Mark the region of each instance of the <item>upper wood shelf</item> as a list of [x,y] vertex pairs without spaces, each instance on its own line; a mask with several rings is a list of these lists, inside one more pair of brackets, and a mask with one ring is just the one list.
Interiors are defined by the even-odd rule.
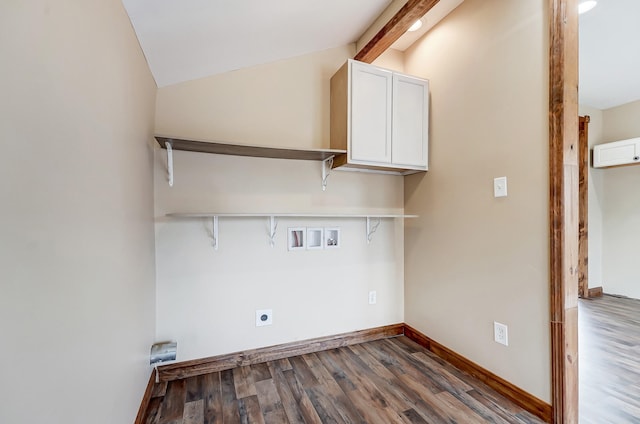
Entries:
[[337,155],[346,153],[346,150],[332,149],[299,149],[271,147],[203,141],[197,140],[189,140],[160,136],[154,136],[161,147],[166,149],[166,144],[170,142],[172,149],[177,150],[230,155],[282,159],[304,160],[323,161]]

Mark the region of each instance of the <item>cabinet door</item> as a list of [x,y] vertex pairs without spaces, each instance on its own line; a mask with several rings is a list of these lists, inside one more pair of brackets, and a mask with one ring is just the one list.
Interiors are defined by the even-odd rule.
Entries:
[[393,80],[393,105],[392,156],[392,164],[397,165],[416,167],[427,169],[428,153],[428,81],[394,73]]
[[350,143],[349,154],[352,162],[371,163],[391,163],[391,118],[392,72],[357,62],[351,62],[351,74]]
[[593,167],[604,167],[629,164],[636,163],[640,163],[640,138],[632,138],[634,139],[623,140],[594,146],[593,163]]

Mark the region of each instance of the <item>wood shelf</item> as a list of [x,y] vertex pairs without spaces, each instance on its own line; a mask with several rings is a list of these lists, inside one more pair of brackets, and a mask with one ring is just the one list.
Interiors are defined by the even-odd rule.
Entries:
[[346,154],[346,150],[332,149],[298,149],[237,144],[218,142],[195,140],[190,140],[161,136],[155,136],[160,146],[165,149],[167,142],[171,144],[172,149],[177,150],[228,155],[283,159],[302,160],[323,161],[335,156],[342,154]]
[[373,236],[381,222],[382,219],[398,219],[417,218],[419,215],[393,214],[324,214],[302,213],[214,213],[169,213],[164,216],[175,219],[212,219],[212,243],[214,250],[218,250],[218,238],[219,218],[231,217],[244,218],[269,218],[269,230],[268,234],[270,247],[275,247],[275,240],[277,225],[277,219],[282,218],[304,218],[327,219],[350,219],[354,218],[365,219],[366,224],[365,233],[367,243],[371,242]]
[[417,218],[419,215],[393,214],[323,214],[301,213],[169,213],[164,216],[171,218],[202,218],[225,217],[235,217],[258,218],[262,217],[291,218],[372,218],[376,219],[393,218]]

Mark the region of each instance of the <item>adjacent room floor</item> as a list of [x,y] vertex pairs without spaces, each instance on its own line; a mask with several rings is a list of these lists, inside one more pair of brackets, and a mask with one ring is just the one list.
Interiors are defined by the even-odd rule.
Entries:
[[387,339],[218,372],[156,385],[145,423],[211,424],[216,423],[381,423],[518,423],[539,424],[541,420],[518,407],[479,381],[458,370],[404,336]]
[[579,312],[580,424],[617,424],[640,423],[640,300],[605,295],[591,300],[579,300]]

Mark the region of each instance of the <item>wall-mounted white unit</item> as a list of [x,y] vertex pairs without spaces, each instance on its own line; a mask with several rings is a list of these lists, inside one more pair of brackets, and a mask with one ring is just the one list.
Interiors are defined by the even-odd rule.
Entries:
[[348,150],[346,154],[338,154],[334,160],[333,167],[343,169],[364,169],[408,174],[427,170],[428,152],[429,81],[353,60],[348,60],[331,79],[331,129],[330,144],[332,149]]
[[617,166],[633,164],[640,164],[640,137],[597,145],[593,149],[593,167],[597,168]]

